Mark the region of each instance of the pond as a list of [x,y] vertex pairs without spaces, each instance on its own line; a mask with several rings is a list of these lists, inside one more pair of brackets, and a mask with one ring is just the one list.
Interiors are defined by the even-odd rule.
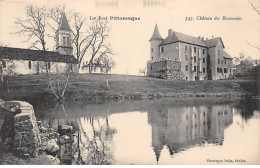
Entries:
[[218,98],[216,99],[174,99],[170,100],[166,99],[154,100],[111,102],[103,102],[90,104],[86,103],[69,103],[62,105],[49,105],[39,101],[32,102],[34,107],[37,119],[41,121],[43,125],[48,125],[57,131],[59,125],[68,125],[73,126],[73,142],[65,148],[71,148],[71,156],[69,164],[150,164],[243,164],[259,164],[259,137],[260,129],[259,100],[256,99],[236,100]]

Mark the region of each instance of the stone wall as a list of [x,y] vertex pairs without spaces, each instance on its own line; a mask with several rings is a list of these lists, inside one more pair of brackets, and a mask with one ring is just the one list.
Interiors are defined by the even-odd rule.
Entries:
[[[6,110],[6,112],[13,113],[13,123],[8,123],[5,125],[9,124],[12,128],[12,124],[13,124],[14,137],[9,137],[12,139],[13,143],[13,148],[16,152],[18,154],[28,154],[31,156],[37,156],[40,148],[41,142],[40,132],[37,123],[33,107],[29,103],[22,101],[2,101],[1,103],[0,101],[1,108]],[[17,114],[14,113],[18,110],[16,109],[21,109],[21,113]],[[1,134],[3,130],[4,132],[4,128],[1,128]]]
[[[7,75],[8,68],[13,67],[11,68],[13,73],[21,75],[32,74],[46,73],[46,62],[42,61],[38,61],[20,60],[5,60],[6,64],[6,68],[3,68],[3,74],[6,75]],[[65,73],[71,66],[73,72],[77,72],[77,64],[68,63],[58,62],[50,62],[50,73],[54,74],[57,73]],[[29,61],[31,65],[31,67],[29,67],[29,66]],[[1,65],[3,63],[1,62],[0,62]]]
[[147,65],[147,76],[148,76],[165,79],[178,79],[183,78],[181,74],[181,62],[177,61],[167,60],[162,60],[164,61],[152,62],[148,62]]

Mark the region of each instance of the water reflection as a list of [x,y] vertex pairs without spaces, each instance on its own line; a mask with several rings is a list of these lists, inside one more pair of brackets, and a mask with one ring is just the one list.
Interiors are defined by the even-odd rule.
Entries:
[[[56,130],[58,130],[59,125],[69,125],[73,126],[73,141],[71,143],[71,160],[66,164],[157,164],[185,164],[192,163],[196,157],[188,157],[200,151],[199,155],[204,154],[201,158],[201,164],[210,164],[202,161],[209,155],[216,157],[225,151],[229,151],[230,158],[237,156],[246,158],[250,157],[254,154],[259,154],[258,150],[259,146],[259,125],[255,124],[255,119],[259,124],[259,105],[257,100],[241,100],[238,102],[230,100],[197,100],[165,100],[149,101],[127,102],[115,102],[95,104],[72,104],[58,105],[46,107],[41,103],[34,105],[37,117],[41,120],[43,125],[49,125]],[[238,132],[246,134],[247,130],[254,130],[255,134],[248,143],[247,136],[238,135]],[[237,144],[232,137],[239,137]],[[248,147],[240,151],[241,145]],[[237,150],[233,155],[232,150]],[[251,155],[247,155],[250,150]],[[247,125],[242,127],[241,125]],[[250,124],[245,123],[250,122]]]
[[179,107],[166,107],[152,110],[148,111],[148,122],[152,127],[152,144],[156,157],[157,162],[159,161],[160,153],[164,145],[169,149],[169,154],[172,155],[175,153],[198,144],[202,144],[206,141],[217,144],[222,145],[224,138],[224,129],[233,122],[233,118],[232,107],[229,105],[214,105],[212,106],[201,106]]

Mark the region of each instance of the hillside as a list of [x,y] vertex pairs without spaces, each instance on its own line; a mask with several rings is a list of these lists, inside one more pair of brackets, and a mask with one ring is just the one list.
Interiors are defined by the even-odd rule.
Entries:
[[[150,99],[160,97],[239,97],[247,95],[256,95],[260,92],[257,84],[254,80],[246,79],[236,79],[209,81],[180,81],[166,80],[148,77],[127,75],[111,75],[109,80],[110,88],[107,89],[104,76],[100,74],[73,74],[70,80],[68,88],[66,92],[66,99],[72,101],[86,100],[109,99],[117,100],[126,99]],[[25,100],[35,98],[50,99],[54,98],[48,88],[48,81],[46,75],[43,74],[39,75],[28,75],[15,77],[9,80],[9,93],[7,93],[7,87],[5,84],[1,85],[1,98],[8,100],[14,99]]]

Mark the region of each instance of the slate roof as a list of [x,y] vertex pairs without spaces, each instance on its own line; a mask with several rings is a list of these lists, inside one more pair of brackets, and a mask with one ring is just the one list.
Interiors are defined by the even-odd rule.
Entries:
[[72,31],[68,23],[65,13],[63,13],[60,25],[59,26],[59,30],[61,30]]
[[227,53],[228,52],[223,51],[224,56],[223,54],[223,56],[228,59],[232,59],[234,58]]
[[221,37],[219,37],[207,40],[202,40],[202,38],[200,38],[188,35],[174,31],[173,31],[171,35],[166,37],[162,42],[160,45],[160,46],[165,45],[176,42],[183,42],[200,46],[209,48],[212,47],[216,46],[219,40],[222,42],[223,46],[223,48],[225,48],[222,40]]
[[219,40],[220,40],[223,46],[223,48],[225,48],[224,44],[221,38],[219,37],[215,38],[207,40],[206,41],[206,42],[209,48],[211,47],[215,47],[217,44]]
[[34,50],[17,48],[5,47],[0,47],[0,59],[4,59],[21,60],[41,61],[56,62],[72,63],[77,64],[77,62],[76,58],[72,55],[61,55],[57,52],[50,51],[46,51]]
[[188,43],[197,45],[205,47],[207,47],[207,43],[203,40],[196,37],[191,36],[177,32],[173,31],[171,35],[164,39],[160,45],[165,45],[170,43],[177,42],[179,41]]
[[162,36],[160,35],[159,30],[157,25],[156,23],[153,34],[149,41],[159,39],[159,40],[163,40]]

